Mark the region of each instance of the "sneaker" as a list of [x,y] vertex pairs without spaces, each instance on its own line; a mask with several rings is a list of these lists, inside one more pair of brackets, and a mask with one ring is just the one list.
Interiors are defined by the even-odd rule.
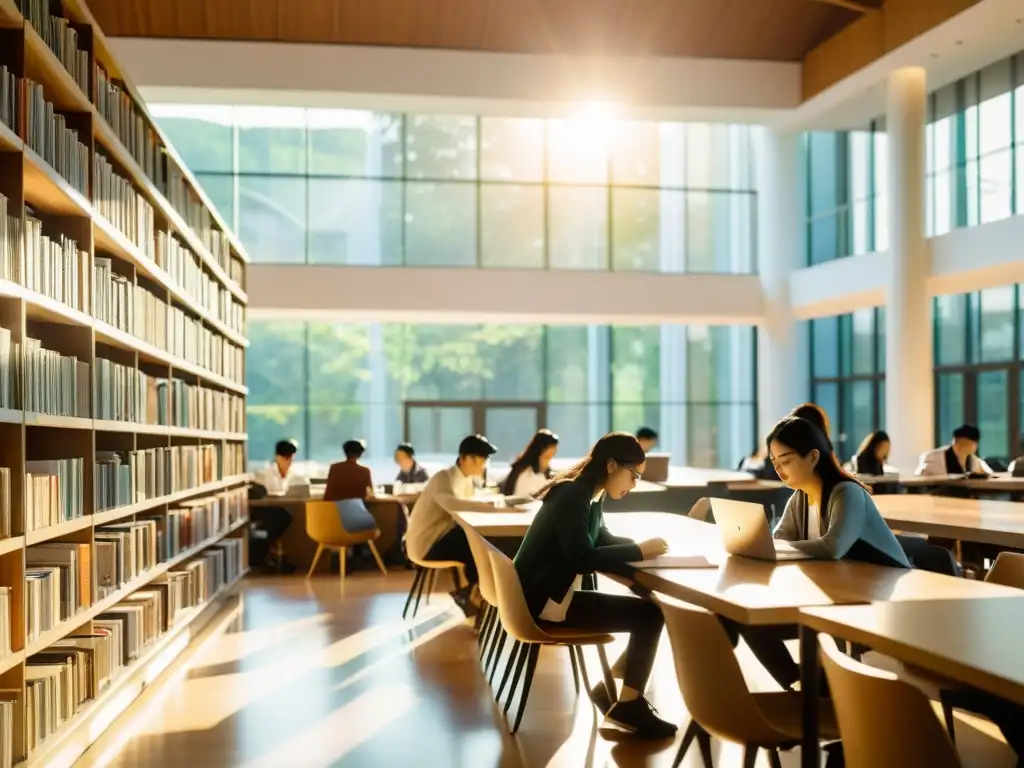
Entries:
[[677,726],[658,717],[657,711],[644,696],[627,702],[618,702],[610,709],[605,718],[605,726],[615,728],[642,738],[655,739],[665,739],[673,737],[677,731]]

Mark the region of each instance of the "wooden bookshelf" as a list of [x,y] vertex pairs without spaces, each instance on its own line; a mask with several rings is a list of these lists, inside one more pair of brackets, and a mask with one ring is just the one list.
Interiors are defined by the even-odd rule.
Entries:
[[[10,587],[11,653],[0,647],[0,690],[21,692],[15,703],[15,765],[69,765],[188,643],[238,580],[222,587],[209,601],[189,608],[71,718],[29,751],[26,677],[34,656],[71,634],[91,630],[102,615],[171,571],[176,573],[226,538],[240,539],[243,556],[249,515],[219,515],[220,522],[191,535],[206,538],[141,571],[99,587],[96,554],[111,525],[173,518],[182,501],[213,498],[236,511],[250,477],[243,472],[245,443],[246,253],[153,120],[82,0],[64,0],[59,15],[35,29],[27,0],[0,0],[0,65],[16,79],[16,113],[7,120],[0,104],[0,395],[0,467],[9,470],[10,535],[0,539],[0,587]],[[30,639],[28,621],[30,550],[55,543],[77,544],[90,554],[91,579],[77,612]],[[82,459],[80,516],[31,516],[29,463]],[[148,451],[168,462],[162,486],[132,470],[127,503],[104,510],[99,498],[115,499],[110,479],[118,478],[116,499],[125,500],[120,475],[102,482],[97,461],[132,460]],[[71,148],[62,156],[47,149],[54,143]],[[56,116],[51,122],[44,104],[51,104]],[[142,479],[162,495],[141,489]]]

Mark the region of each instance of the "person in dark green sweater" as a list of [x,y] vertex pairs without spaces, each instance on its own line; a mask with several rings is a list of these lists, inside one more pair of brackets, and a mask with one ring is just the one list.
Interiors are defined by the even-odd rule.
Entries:
[[[663,539],[653,539],[638,543],[610,534],[603,524],[602,504],[605,497],[620,499],[633,490],[645,467],[645,452],[636,438],[626,433],[609,433],[593,446],[590,455],[540,492],[544,502],[527,533],[514,560],[530,612],[539,625],[608,633],[630,633],[625,659],[622,690],[617,702],[606,713],[606,724],[644,738],[666,738],[675,735],[676,726],[660,718],[644,696],[664,624],[659,606],[633,595],[616,595],[583,589],[584,578],[597,571],[616,572],[628,563],[654,558],[668,551]],[[603,697],[595,689],[594,700],[607,697],[606,690]]]

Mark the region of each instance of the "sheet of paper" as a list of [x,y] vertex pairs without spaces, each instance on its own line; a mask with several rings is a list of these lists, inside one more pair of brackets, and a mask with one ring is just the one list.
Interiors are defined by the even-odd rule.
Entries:
[[704,556],[662,556],[655,559],[631,563],[635,567],[639,568],[660,569],[685,568],[701,568],[714,567],[712,563]]

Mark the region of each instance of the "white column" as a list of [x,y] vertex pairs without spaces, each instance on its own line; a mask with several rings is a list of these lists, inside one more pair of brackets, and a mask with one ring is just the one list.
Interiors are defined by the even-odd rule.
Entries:
[[790,273],[805,264],[805,178],[800,133],[760,126],[755,132],[757,171],[758,270],[763,290],[763,321],[758,330],[758,439],[763,439],[777,421],[809,397],[809,351],[807,334],[793,316],[789,298]]
[[932,336],[930,306],[926,285],[929,267],[929,248],[926,234],[925,183],[926,74],[923,68],[909,67],[893,71],[888,80],[887,119],[889,143],[888,158],[889,248],[886,323],[886,412],[887,430],[893,437],[892,463],[905,471],[912,471],[921,453],[931,448],[933,440],[933,405]]

